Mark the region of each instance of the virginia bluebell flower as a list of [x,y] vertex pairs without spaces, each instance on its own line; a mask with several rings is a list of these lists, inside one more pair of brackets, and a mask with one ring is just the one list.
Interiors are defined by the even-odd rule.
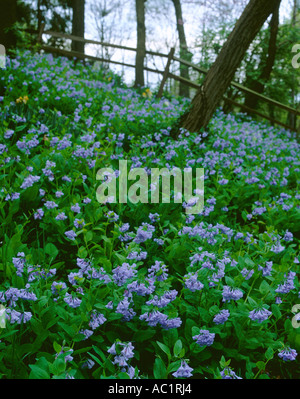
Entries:
[[212,345],[214,341],[215,335],[214,333],[211,333],[207,330],[200,330],[200,332],[199,334],[192,337],[194,341],[195,339],[196,341],[196,343],[201,346],[210,346]]
[[225,309],[223,310],[221,310],[216,316],[215,314],[214,320],[213,318],[214,323],[219,324],[224,324],[228,319],[230,315],[230,314],[229,310]]
[[173,376],[177,378],[188,378],[192,376],[193,374],[192,375],[193,368],[189,367],[185,360],[182,360],[181,363],[180,367],[178,368],[176,372],[172,373]]
[[287,347],[279,352],[278,355],[282,360],[287,361],[292,361],[296,359],[297,355],[298,355],[296,350],[289,347]]
[[249,312],[249,318],[254,321],[258,321],[256,322],[261,323],[264,321],[268,319],[268,317],[273,313],[263,308],[258,308],[260,309],[255,309]]
[[238,300],[243,297],[243,293],[241,290],[232,288],[228,286],[223,286],[223,294],[222,292],[223,297],[222,301],[224,302],[232,300]]

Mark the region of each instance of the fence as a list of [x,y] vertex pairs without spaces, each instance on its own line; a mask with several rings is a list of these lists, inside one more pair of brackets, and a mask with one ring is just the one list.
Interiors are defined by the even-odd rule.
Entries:
[[[84,59],[120,65],[131,68],[135,68],[135,65],[85,54],[75,51],[62,49],[44,44],[41,37],[45,34],[52,37],[66,39],[73,41],[83,42],[86,44],[91,44],[120,49],[128,51],[137,52],[136,48],[119,45],[92,40],[68,34],[56,32],[48,30],[44,31],[44,25],[43,23],[38,34],[38,42],[40,45],[40,49],[49,52],[58,54],[69,57],[75,57],[84,60]],[[223,98],[224,101],[231,104],[235,107],[257,116],[270,122],[281,126],[289,130],[299,132],[300,126],[299,122],[300,111],[254,91],[232,80],[231,84],[237,91],[253,95],[261,101],[285,111],[294,116],[294,122],[293,126],[288,125],[277,119],[271,117],[225,96]],[[179,58],[175,56],[175,49],[171,48],[169,54],[165,54],[147,50],[146,54],[167,59],[165,70],[161,70],[150,68],[145,65],[144,70],[150,72],[162,75],[160,86],[156,97],[161,97],[166,83],[167,79],[172,79],[195,89],[199,89],[200,85],[170,72],[170,68],[172,61],[178,62],[180,65],[184,65],[202,74],[206,75],[209,71],[205,69],[185,60]],[[297,130],[298,123],[299,125]]]

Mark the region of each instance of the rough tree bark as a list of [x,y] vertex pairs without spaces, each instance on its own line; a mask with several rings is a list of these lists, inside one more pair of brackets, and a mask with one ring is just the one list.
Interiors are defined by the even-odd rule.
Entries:
[[135,87],[141,87],[145,85],[144,78],[144,62],[146,51],[146,39],[145,16],[145,4],[146,0],[136,0],[136,6],[137,28],[137,50],[136,54],[135,73]]
[[[175,10],[177,26],[177,30],[179,39],[180,49],[180,58],[187,61],[191,62],[192,54],[188,50],[187,42],[186,39],[184,26],[183,22],[182,9],[180,0],[172,0]],[[189,91],[189,86],[185,85],[184,83],[180,82],[179,91],[179,95],[185,97],[189,97],[190,89]],[[180,76],[184,78],[189,80],[189,71],[187,66],[180,64]]]
[[[273,68],[276,56],[277,46],[277,38],[279,26],[279,15],[280,1],[274,11],[271,19],[269,27],[270,31],[270,36],[269,40],[268,51],[265,57],[261,60],[262,70],[257,80],[250,80],[246,86],[250,89],[259,93],[264,93],[265,85],[270,78]],[[247,93],[245,97],[245,105],[250,108],[256,109],[258,101],[258,98],[250,93]]]
[[221,100],[243,58],[248,48],[268,17],[273,12],[280,2],[280,0],[250,0],[244,11],[235,26],[221,50],[216,60],[210,69],[202,85],[196,94],[192,101],[190,110],[181,116],[178,122],[176,130],[175,127],[171,133],[173,137],[178,135],[178,127],[182,127],[192,132],[197,132],[202,128],[206,127]]
[[[85,24],[85,0],[73,0],[72,3],[73,12],[72,25],[72,34],[76,36],[78,36],[84,38]],[[73,51],[77,51],[81,53],[84,53],[85,44],[83,42],[73,41],[72,42],[71,48]]]

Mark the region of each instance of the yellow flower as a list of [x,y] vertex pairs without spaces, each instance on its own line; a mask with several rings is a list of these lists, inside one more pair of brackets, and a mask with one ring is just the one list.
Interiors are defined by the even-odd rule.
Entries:
[[23,96],[25,97],[18,97],[20,98],[16,99],[16,103],[21,103],[22,101],[25,105],[27,103],[29,99],[28,96]]
[[142,95],[145,99],[146,97],[151,98],[152,97],[152,93],[148,87],[145,91],[145,92],[142,93]]

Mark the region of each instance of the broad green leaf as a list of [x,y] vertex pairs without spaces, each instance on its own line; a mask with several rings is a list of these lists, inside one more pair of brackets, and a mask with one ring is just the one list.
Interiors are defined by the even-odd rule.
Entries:
[[167,354],[168,357],[171,357],[171,354],[169,348],[164,344],[158,341],[156,341],[157,344],[165,354]]
[[173,350],[175,358],[176,356],[177,358],[182,350],[182,342],[181,340],[177,340],[175,344]]
[[154,369],[153,371],[155,379],[165,379],[166,377],[166,367],[162,360],[161,359],[157,357],[155,360],[154,365]]

